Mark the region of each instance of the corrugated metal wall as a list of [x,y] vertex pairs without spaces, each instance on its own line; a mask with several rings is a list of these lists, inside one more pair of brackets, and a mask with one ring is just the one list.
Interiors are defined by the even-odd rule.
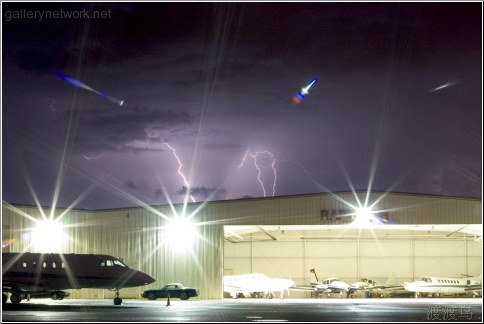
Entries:
[[[199,288],[201,299],[222,299],[223,226],[209,224],[210,220],[202,210],[193,221],[206,224],[198,227],[199,236],[204,238],[196,240],[191,249],[185,253],[175,254],[164,241],[164,230],[166,223],[159,213],[172,215],[171,210],[166,206],[153,209],[136,208],[90,212],[71,210],[62,219],[66,238],[58,243],[63,248],[58,252],[67,253],[106,254],[121,258],[129,266],[147,273],[155,278],[156,282],[148,286],[121,290],[121,297],[128,298],[139,297],[142,290],[155,287],[160,287],[171,282],[181,282],[186,286]],[[36,251],[30,246],[31,240],[28,236],[29,230],[35,227],[35,222],[28,217],[23,217],[19,215],[28,215],[40,221],[43,217],[36,207],[24,207],[16,206],[13,210],[2,205],[2,240],[16,239],[11,246],[2,250],[9,252]],[[71,292],[72,298],[114,298],[114,292],[98,289],[82,289]],[[56,217],[61,214],[63,210],[57,210]],[[51,210],[44,210],[48,216]]]
[[[324,224],[321,219],[321,210],[340,212],[344,210],[352,210],[351,206],[359,206],[359,204],[352,192],[348,193],[326,194],[251,199],[209,203],[205,209],[219,219],[224,219],[224,225],[252,225],[256,224],[263,225],[319,225]],[[450,197],[391,193],[386,194],[377,192],[373,192],[369,195],[368,206],[373,205],[373,210],[384,211],[392,222],[403,225],[408,224],[482,224],[482,200]],[[365,203],[366,193],[357,193],[361,204]]]
[[[312,225],[323,224],[321,217],[321,210],[348,210],[345,201],[356,206],[355,198],[352,193],[343,193],[336,196],[327,194],[228,201],[207,203],[196,215],[194,221],[204,225],[197,228],[202,239],[197,240],[190,253],[175,255],[163,241],[166,222],[159,214],[173,215],[170,206],[143,207],[95,211],[69,210],[62,219],[67,232],[67,238],[63,239],[61,253],[80,253],[107,254],[122,258],[127,265],[152,275],[157,281],[150,286],[121,290],[121,296],[126,298],[138,297],[143,289],[161,286],[170,282],[179,282],[199,289],[201,294],[200,299],[222,299],[222,283],[224,256],[223,225]],[[390,219],[397,224],[482,224],[482,202],[478,199],[466,199],[390,193],[380,199],[373,209],[387,211]],[[35,224],[32,219],[41,220],[42,216],[37,207],[27,206],[12,206],[2,203],[2,240],[14,240],[11,246],[3,248],[3,251],[12,252],[32,251],[28,234]],[[114,294],[105,290],[87,289],[72,292],[72,298],[113,298]],[[369,200],[370,204],[381,197],[382,193],[372,193]],[[187,213],[194,211],[201,204],[191,204]],[[54,215],[59,216],[64,210],[57,210]],[[178,205],[174,207],[181,213],[182,206]],[[360,194],[360,200],[364,202],[364,194]],[[45,209],[44,213],[49,215],[50,210]]]

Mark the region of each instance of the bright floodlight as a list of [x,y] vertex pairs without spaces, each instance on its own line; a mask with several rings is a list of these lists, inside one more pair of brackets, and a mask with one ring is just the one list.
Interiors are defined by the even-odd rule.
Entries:
[[356,217],[355,218],[352,224],[352,225],[357,226],[367,226],[371,224],[374,219],[373,214],[371,209],[367,207],[359,207],[355,212]]
[[180,253],[187,251],[192,245],[198,235],[195,223],[189,219],[185,217],[176,217],[169,220],[167,225],[165,229],[165,242],[171,247],[173,252]]
[[53,220],[45,220],[38,223],[32,234],[32,245],[37,252],[46,253],[61,252],[64,236],[63,229],[62,225],[58,222]]

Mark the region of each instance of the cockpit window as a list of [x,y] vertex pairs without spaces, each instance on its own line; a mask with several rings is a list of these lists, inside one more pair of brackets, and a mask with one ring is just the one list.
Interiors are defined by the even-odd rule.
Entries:
[[100,265],[102,267],[106,266],[109,267],[116,266],[123,267],[127,267],[126,265],[119,260],[115,259],[113,260],[101,260]]
[[126,267],[127,267],[126,265],[119,260],[113,260],[115,265],[117,266]]
[[431,283],[431,279],[427,277],[423,277],[422,280],[423,281],[427,283]]

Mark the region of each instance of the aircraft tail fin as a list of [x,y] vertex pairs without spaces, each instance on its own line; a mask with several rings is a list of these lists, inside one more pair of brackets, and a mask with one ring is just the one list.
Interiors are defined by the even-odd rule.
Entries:
[[385,285],[394,285],[395,279],[395,272],[392,272],[392,273],[385,283]]
[[465,274],[461,274],[462,277],[467,278],[473,278],[477,279],[482,280],[482,269],[481,272],[479,275],[475,276],[473,276]]
[[314,274],[316,279],[316,282],[319,282],[319,280],[317,276],[316,272],[314,268],[313,268],[309,270],[311,271],[310,272]]

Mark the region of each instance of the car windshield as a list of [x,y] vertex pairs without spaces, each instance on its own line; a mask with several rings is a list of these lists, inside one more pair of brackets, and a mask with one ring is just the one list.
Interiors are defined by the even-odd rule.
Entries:
[[184,288],[183,285],[179,284],[170,284],[165,286],[161,289],[175,289]]

